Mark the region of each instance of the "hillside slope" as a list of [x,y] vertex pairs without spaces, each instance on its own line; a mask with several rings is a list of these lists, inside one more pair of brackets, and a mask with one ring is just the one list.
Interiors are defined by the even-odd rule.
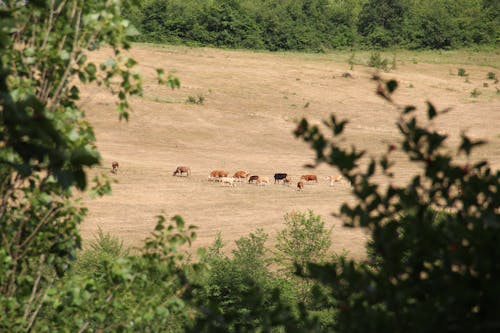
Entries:
[[[332,240],[334,251],[348,250],[352,257],[363,258],[365,237],[362,231],[343,228],[340,221],[331,216],[343,202],[352,200],[348,187],[341,185],[330,187],[323,176],[339,173],[324,165],[313,171],[304,168],[303,164],[312,162],[313,154],[307,146],[293,138],[294,120],[304,116],[318,122],[333,112],[342,118],[350,118],[345,141],[368,149],[371,155],[385,151],[385,143],[397,140],[396,111],[374,93],[373,68],[358,66],[349,71],[346,63],[335,61],[335,55],[274,54],[211,49],[138,45],[131,51],[146,78],[143,98],[134,98],[131,119],[128,123],[118,122],[112,99],[96,87],[87,89],[82,104],[95,128],[98,146],[103,156],[103,167],[94,171],[108,171],[114,159],[121,164],[112,195],[96,200],[85,199],[89,214],[82,226],[83,239],[90,239],[99,227],[123,239],[126,244],[136,246],[155,226],[155,216],[163,212],[168,216],[180,213],[188,223],[199,226],[196,247],[210,245],[219,230],[225,241],[232,241],[261,227],[273,236],[282,226],[284,213],[291,211],[311,209],[324,216],[329,226],[333,226]],[[469,84],[455,74],[459,65],[414,64],[410,62],[400,62],[396,70],[380,74],[385,78],[396,78],[401,85],[395,96],[400,104],[414,103],[423,110],[426,100],[432,101],[438,108],[453,107],[452,111],[431,125],[450,134],[450,144],[456,143],[462,128],[473,136],[488,139],[490,143],[479,151],[478,157],[488,157],[494,166],[500,166],[500,97],[492,80],[485,88],[486,74],[494,69],[486,67],[467,66]],[[274,172],[288,172],[296,182],[302,173],[315,173],[321,176],[319,184],[307,185],[303,193],[282,185],[259,186],[244,184],[231,188],[207,181],[209,170],[226,169],[231,172],[241,169],[272,178]],[[159,66],[172,71],[181,81],[182,89],[174,91],[155,85],[154,70]],[[414,170],[404,158],[398,158],[396,182],[404,181]],[[193,173],[190,178],[171,177],[177,165],[190,165]],[[204,96],[204,105],[184,103],[189,96]],[[482,93],[476,99],[470,96],[475,87]],[[350,72],[353,78],[341,77],[344,72]],[[107,53],[103,52],[97,57],[105,59]]]

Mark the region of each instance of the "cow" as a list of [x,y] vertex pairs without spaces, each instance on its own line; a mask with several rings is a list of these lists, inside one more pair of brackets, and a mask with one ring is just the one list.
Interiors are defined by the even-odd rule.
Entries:
[[243,181],[243,179],[246,179],[249,175],[250,174],[246,171],[241,170],[234,173],[233,178],[238,181]]
[[112,163],[112,167],[111,172],[115,174],[118,172],[119,167],[119,163],[117,161],[113,161]]
[[186,166],[178,166],[174,172],[173,171],[173,176],[180,175],[181,177],[183,173],[185,173],[187,178],[191,173],[191,171],[190,167]]
[[284,180],[284,184],[286,184],[290,185],[292,181],[292,178],[289,176],[287,176]]
[[345,180],[343,176],[341,175],[337,175],[339,176],[329,176],[325,177],[325,180],[329,180],[330,182],[330,186],[333,186],[335,182],[345,182]]
[[304,187],[304,183],[301,181],[300,180],[297,184],[298,191],[302,191]]
[[232,177],[221,177],[220,179],[222,187],[223,186],[227,185],[231,186],[235,186],[235,179]]
[[226,177],[228,176],[228,172],[223,170],[214,170],[212,171],[211,171],[209,176],[208,179],[211,180],[219,181],[221,177]]
[[286,180],[287,174],[285,173],[275,173],[274,178],[275,179],[274,184],[279,183],[280,179],[281,180],[284,182],[285,178]]
[[257,175],[252,175],[251,177],[250,175],[248,182],[249,184],[255,182],[257,182],[259,178],[259,176]]
[[302,175],[300,179],[303,180],[307,182],[311,181],[315,181],[317,184],[318,180],[316,175]]
[[259,177],[257,180],[257,185],[269,185],[270,183],[269,177]]

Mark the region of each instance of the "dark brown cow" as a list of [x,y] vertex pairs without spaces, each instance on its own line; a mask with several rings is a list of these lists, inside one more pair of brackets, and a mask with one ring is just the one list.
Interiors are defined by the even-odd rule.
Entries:
[[304,187],[304,183],[301,181],[300,180],[297,184],[297,187],[299,191],[302,191]]
[[259,176],[257,175],[253,175],[249,177],[248,183],[257,182],[259,178]]
[[287,174],[288,173],[275,173],[274,177],[275,181],[274,182],[275,184],[281,180],[284,182],[285,178],[286,180]]
[[190,175],[191,174],[191,170],[190,167],[186,166],[178,166],[174,172],[173,171],[173,176],[179,175],[182,176],[184,172],[186,175],[186,177]]
[[118,172],[119,167],[119,163],[117,161],[113,161],[112,164],[112,168],[111,172],[115,174]]
[[315,181],[317,184],[318,180],[316,175],[302,175],[300,179],[303,180],[305,180],[307,182],[311,181]]

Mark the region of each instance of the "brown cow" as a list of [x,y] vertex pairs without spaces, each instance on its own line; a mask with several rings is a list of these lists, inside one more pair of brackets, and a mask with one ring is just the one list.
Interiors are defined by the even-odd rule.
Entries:
[[317,184],[318,180],[316,175],[302,175],[300,179],[303,180],[305,180],[307,182],[311,181],[315,181]]
[[300,180],[297,184],[298,191],[302,191],[304,187],[304,183],[301,181]]
[[187,177],[188,176],[191,174],[191,170],[190,167],[186,166],[178,166],[174,172],[173,171],[173,176],[178,175],[182,176],[183,173],[185,173]]
[[255,182],[257,182],[259,178],[259,176],[257,175],[252,175],[251,177],[250,175],[248,182],[249,184]]
[[208,179],[210,180],[214,180],[219,181],[221,177],[226,177],[228,176],[228,172],[223,170],[215,170],[211,171],[209,176]]
[[113,161],[112,164],[112,168],[111,172],[115,174],[118,172],[119,167],[119,163],[117,161]]
[[238,181],[243,181],[243,179],[246,179],[249,175],[250,174],[246,171],[241,170],[234,173],[233,178]]
[[287,176],[284,180],[284,184],[286,184],[290,185],[292,181],[292,178],[289,176]]

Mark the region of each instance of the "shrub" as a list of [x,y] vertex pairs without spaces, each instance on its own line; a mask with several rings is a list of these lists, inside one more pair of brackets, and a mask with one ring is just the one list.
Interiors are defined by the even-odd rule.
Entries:
[[203,105],[204,103],[205,97],[202,95],[198,95],[198,97],[196,98],[192,96],[189,96],[186,101],[186,103],[191,104]]
[[108,233],[104,233],[100,227],[98,229],[98,233],[94,240],[89,242],[89,248],[81,251],[74,265],[73,270],[74,274],[92,276],[97,278],[101,278],[105,274],[106,270],[105,265],[116,261],[121,258],[125,257],[129,254],[129,250],[123,246],[123,241],[116,237]]
[[481,96],[481,91],[479,91],[476,87],[470,94],[471,97],[475,98],[479,96],[480,94]]
[[467,77],[469,75],[464,68],[459,68],[457,72],[457,75],[463,77]]
[[487,75],[487,79],[492,80],[497,80],[497,77],[495,72],[488,72]]
[[315,215],[310,209],[307,213],[299,212],[293,212],[287,213],[284,217],[285,228],[279,232],[276,241],[276,248],[278,251],[278,257],[285,266],[292,267],[296,265],[305,269],[307,263],[312,262],[318,263],[324,260],[326,254],[331,245],[331,230],[326,229],[323,221],[320,215]]
[[388,71],[388,64],[390,62],[386,59],[382,57],[380,52],[376,51],[377,52],[372,52],[368,61],[368,65],[369,67],[373,67],[384,70],[384,71]]

